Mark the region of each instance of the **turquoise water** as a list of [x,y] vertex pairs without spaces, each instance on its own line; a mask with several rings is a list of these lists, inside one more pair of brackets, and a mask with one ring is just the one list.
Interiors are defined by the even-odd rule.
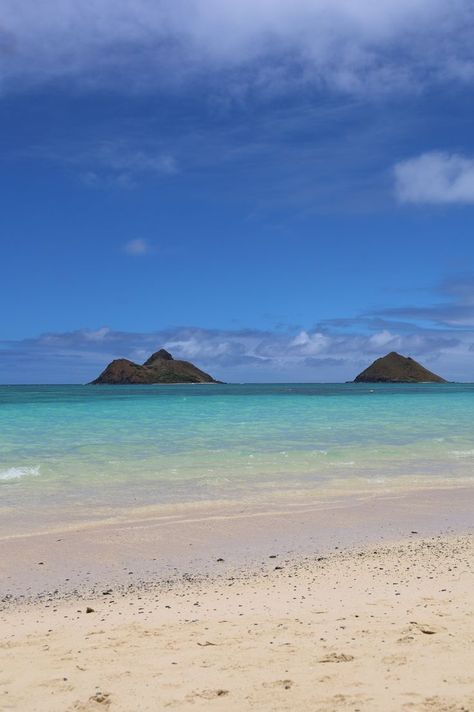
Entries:
[[226,501],[264,502],[282,497],[315,497],[344,492],[386,492],[408,487],[457,485],[472,481],[474,458],[474,385],[449,385],[280,384],[276,385],[78,386],[0,386],[0,510],[4,523],[32,519],[52,521],[66,511],[74,518],[105,516],[111,509],[182,503]]

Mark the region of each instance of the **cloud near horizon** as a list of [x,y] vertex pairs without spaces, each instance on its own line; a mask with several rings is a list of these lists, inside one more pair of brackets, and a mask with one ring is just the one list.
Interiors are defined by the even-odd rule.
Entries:
[[176,358],[191,360],[223,381],[343,381],[351,379],[374,359],[392,350],[423,359],[426,365],[450,378],[468,378],[474,343],[473,334],[455,334],[428,329],[392,330],[385,328],[366,333],[359,329],[340,331],[322,326],[309,330],[272,331],[254,330],[226,330],[183,327],[147,333],[118,332],[105,327],[97,330],[84,329],[72,332],[43,334],[36,338],[0,342],[0,382],[22,383],[55,382],[88,382],[98,375],[109,361],[122,356],[141,363],[154,351],[161,347],[168,349]]
[[373,314],[384,319],[399,319],[432,324],[435,328],[450,329],[454,335],[456,329],[467,330],[474,328],[474,275],[467,275],[462,277],[447,279],[439,285],[437,292],[443,301],[439,301],[434,304],[426,306],[411,305],[403,307],[382,309]]
[[416,204],[474,204],[474,158],[452,153],[442,152],[429,152],[421,155],[398,163],[394,169],[396,194],[400,202]]
[[474,381],[474,275],[468,274],[446,279],[433,290],[440,300],[430,306],[410,306],[372,311],[354,318],[328,320],[311,328],[287,327],[270,330],[254,329],[208,329],[196,327],[176,327],[143,333],[118,331],[105,327],[98,329],[83,329],[61,333],[45,333],[33,338],[0,341],[0,383],[87,382],[96,377],[111,360],[123,357],[142,364],[157,348],[166,348],[177,358],[192,361],[218,379],[233,382],[329,381],[333,382],[351,380],[374,359],[394,350],[422,361],[426,366],[449,380]]
[[[472,5],[466,0],[454,0],[448,4],[439,0],[382,0],[378,2],[345,0],[241,0],[237,3],[225,3],[220,0],[104,0],[47,0],[41,4],[34,0],[4,0],[2,4],[0,84],[5,91],[35,86],[47,86],[58,80],[69,86],[90,90],[108,86],[120,92],[148,91],[157,85],[179,87],[191,80],[211,82],[215,80],[239,101],[250,88],[263,96],[292,92],[295,86],[310,85],[349,93],[401,91],[439,81],[474,82],[474,59],[470,30],[473,14]],[[222,73],[226,74],[228,80],[222,83]]]

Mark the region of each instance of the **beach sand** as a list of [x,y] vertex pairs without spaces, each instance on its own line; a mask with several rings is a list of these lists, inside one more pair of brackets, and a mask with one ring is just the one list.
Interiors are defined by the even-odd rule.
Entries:
[[[111,531],[95,529],[3,540],[2,565],[10,578],[0,614],[0,709],[43,712],[108,710],[122,712],[175,709],[358,711],[468,712],[474,710],[474,542],[467,522],[473,491],[460,493],[427,493],[363,504],[350,510],[341,506],[312,512],[262,514],[232,519],[194,519],[187,529],[181,520],[176,542],[166,526],[169,547],[177,552],[160,571],[127,568],[142,534],[146,556],[165,547],[157,526],[111,524]],[[52,540],[71,541],[61,574],[78,577],[53,589],[58,574]],[[184,542],[198,544],[199,555],[184,558]],[[446,514],[435,533],[436,501]],[[90,567],[84,567],[83,554],[87,536],[91,555]],[[128,536],[131,548],[121,551],[120,545]],[[112,559],[128,565],[110,567]],[[248,548],[252,537],[256,537],[252,554]],[[281,548],[287,536],[292,548]]]

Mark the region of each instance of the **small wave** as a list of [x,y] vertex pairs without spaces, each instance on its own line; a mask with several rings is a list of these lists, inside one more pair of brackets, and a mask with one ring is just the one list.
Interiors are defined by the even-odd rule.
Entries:
[[40,465],[30,467],[12,467],[5,470],[0,471],[0,481],[6,481],[19,479],[23,477],[34,476],[38,476],[40,473]]
[[453,455],[455,457],[459,458],[463,458],[474,457],[474,449],[470,449],[472,450],[464,450],[466,451],[458,450],[454,450],[449,452],[449,454]]

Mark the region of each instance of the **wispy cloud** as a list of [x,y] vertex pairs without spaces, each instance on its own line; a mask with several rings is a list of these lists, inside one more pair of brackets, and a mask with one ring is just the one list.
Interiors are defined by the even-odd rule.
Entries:
[[22,0],[3,0],[0,39],[1,62],[0,79],[5,89],[59,81],[89,89],[109,85],[122,92],[148,90],[157,84],[179,86],[191,79],[216,82],[226,73],[226,81],[219,83],[238,100],[250,89],[262,94],[288,92],[303,84],[327,86],[346,92],[400,90],[441,79],[472,82],[474,78],[471,29],[472,5],[468,0],[380,0],[376,3],[368,0],[241,0],[237,3],[218,0],[84,0],[78,3],[73,0]]
[[400,202],[418,204],[474,204],[474,158],[452,153],[440,152],[430,152],[398,163],[394,169],[396,194]]
[[[160,175],[174,175],[179,171],[175,157],[161,149],[157,145],[137,147],[123,141],[113,141],[109,140],[88,146],[88,158],[96,164],[118,176],[132,176],[148,173]],[[83,161],[85,157],[84,154],[75,156],[75,161]]]
[[141,140],[120,137],[106,140],[88,139],[69,141],[56,140],[23,148],[17,157],[63,164],[78,171],[84,183],[93,188],[111,187],[126,188],[134,188],[143,178],[150,177],[157,179],[175,176],[179,171],[177,159],[159,140],[145,137]]
[[469,275],[458,278],[447,279],[438,286],[437,292],[438,300],[433,304],[425,306],[411,305],[403,307],[385,309],[375,312],[371,315],[390,319],[396,318],[413,321],[430,323],[438,328],[445,328],[467,330],[474,328],[474,275]]
[[147,240],[139,238],[135,239],[132,239],[123,246],[123,251],[130,255],[135,256],[142,256],[151,253],[151,246]]
[[125,125],[119,120],[90,129],[80,127],[74,137],[41,137],[33,144],[7,150],[9,159],[48,163],[79,176],[82,182],[90,188],[131,189],[143,184],[176,183],[196,176],[209,177],[233,199],[248,195],[253,210],[290,204],[298,210],[326,209],[337,201],[339,210],[349,204],[353,210],[373,210],[375,204],[385,200],[392,185],[386,175],[386,150],[398,134],[412,130],[402,117],[397,118],[395,130],[377,117],[360,101],[348,100],[315,104],[306,99],[289,106],[258,107],[252,112],[241,110],[217,116],[199,95],[193,98],[194,112],[182,112],[181,100],[171,101],[175,120],[139,116],[128,120]]

